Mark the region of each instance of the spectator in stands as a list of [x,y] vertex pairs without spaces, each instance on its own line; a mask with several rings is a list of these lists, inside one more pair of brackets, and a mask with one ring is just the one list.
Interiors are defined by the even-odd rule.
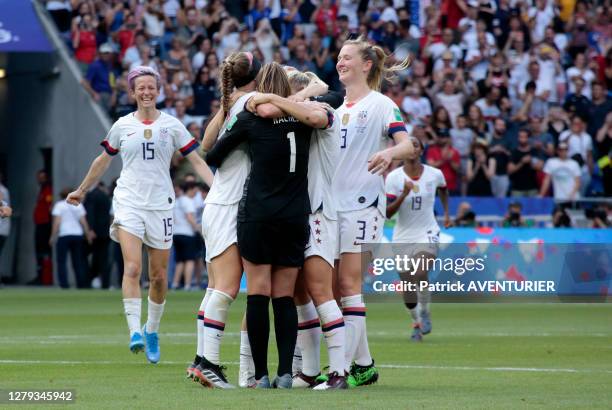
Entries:
[[193,86],[193,107],[191,111],[191,115],[207,117],[210,115],[210,108],[211,102],[219,97],[217,84],[215,80],[210,78],[210,72],[208,68],[203,66],[198,70]]
[[[126,49],[121,62],[123,68],[128,69],[135,63],[141,60],[141,56],[140,53],[141,47],[146,45],[148,46],[146,34],[142,31],[137,31],[135,34],[133,43]],[[151,53],[152,49],[149,49],[149,53]]]
[[537,153],[530,143],[530,133],[528,129],[520,129],[518,136],[518,144],[517,148],[513,150],[508,165],[508,173],[510,177],[511,187],[511,197],[532,197],[538,195],[537,173],[542,167],[542,161],[537,158]]
[[86,211],[82,204],[75,207],[67,203],[65,200],[72,189],[66,188],[60,192],[61,200],[55,203],[52,213],[53,217],[53,227],[48,242],[51,247],[57,240],[56,247],[56,261],[58,272],[58,278],[60,287],[65,289],[69,287],[67,269],[66,265],[68,252],[70,252],[73,270],[75,274],[78,289],[90,287],[87,278],[87,272],[84,255],[84,234],[90,244],[96,235],[90,229],[86,217]]
[[485,118],[481,109],[477,104],[473,104],[469,106],[467,115],[468,121],[468,125],[471,129],[477,138],[489,139],[488,135],[489,133],[489,125]]
[[581,171],[580,167],[576,161],[568,157],[568,145],[564,142],[560,142],[557,149],[558,156],[547,160],[544,166],[543,170],[546,175],[540,191],[540,197],[546,196],[549,192],[551,180],[552,183],[555,201],[575,201],[579,196]]
[[568,92],[571,94],[579,94],[576,89],[577,83],[576,85],[575,79],[582,79],[582,95],[588,100],[592,99],[591,84],[596,80],[596,76],[594,72],[588,68],[586,58],[584,53],[577,53],[574,59],[574,65],[566,70],[566,76],[569,83],[569,88]]
[[584,118],[587,118],[590,111],[591,102],[588,97],[584,95],[585,85],[585,80],[581,77],[573,77],[572,82],[574,86],[574,92],[567,95],[567,96],[563,105],[564,110],[571,115],[578,115]]
[[559,142],[566,142],[568,145],[568,153],[569,157],[575,160],[581,167],[582,172],[581,181],[581,196],[585,195],[591,180],[591,176],[594,167],[593,156],[593,144],[591,136],[585,132],[585,120],[576,114],[572,119],[570,129],[563,132],[559,135]]
[[313,72],[316,71],[316,67],[313,62],[308,52],[307,46],[303,44],[299,44],[295,49],[293,58],[289,60],[287,64],[295,68],[300,71],[304,72],[309,71]]
[[[413,124],[418,123],[423,124],[427,124],[432,113],[431,105],[428,99],[422,96],[420,88],[417,84],[413,84],[406,87],[406,95],[401,104],[402,109],[406,113],[408,122]],[[451,124],[448,118],[448,113],[445,113],[446,116],[447,126]]]
[[95,31],[97,26],[97,21],[93,19],[92,14],[85,14],[85,15],[75,17],[72,22],[72,45],[77,62],[83,73],[87,71],[89,65],[93,63],[96,56],[97,44]]
[[444,79],[444,81],[437,81],[434,85],[429,94],[433,101],[435,107],[442,106],[447,110],[451,121],[454,125],[457,116],[463,112],[463,105],[469,93],[462,75],[458,74],[456,79],[458,87],[455,86],[455,82],[451,79]]
[[51,270],[51,249],[49,245],[49,238],[51,234],[51,208],[53,201],[53,190],[48,174],[44,169],[37,172],[37,180],[40,187],[36,202],[33,216],[35,227],[35,246],[37,270],[37,277],[27,284],[32,285],[39,285],[43,284],[43,273],[46,275],[52,275]]
[[91,253],[91,264],[89,272],[91,276],[93,288],[99,288],[108,289],[110,284],[109,247],[110,243],[109,230],[111,222],[111,200],[109,195],[103,182],[99,182],[95,188],[88,192],[83,205],[86,211],[87,222],[93,233],[89,248],[89,253]]
[[152,49],[148,44],[144,44],[139,47],[138,52],[138,58],[132,62],[128,69],[128,72],[134,69],[139,66],[146,66],[152,68],[158,72],[159,69],[155,60],[151,58]]
[[113,94],[115,91],[115,82],[116,74],[113,67],[114,51],[110,44],[106,43],[100,46],[99,53],[99,58],[94,61],[89,67],[85,76],[82,81],[83,86],[95,101],[99,103],[110,113],[113,106]]
[[437,144],[432,146],[428,147],[426,156],[428,165],[432,166],[441,170],[445,178],[449,192],[454,195],[459,194],[459,183],[458,178],[460,167],[460,155],[458,151],[452,147],[450,135],[447,133],[438,135]]
[[607,114],[605,118],[605,122],[598,131],[596,135],[596,144],[598,156],[598,160],[609,156],[612,151],[612,111]]
[[570,228],[572,224],[571,219],[566,210],[566,206],[557,205],[553,211],[552,216],[552,221],[553,227],[558,228]]
[[468,182],[467,193],[468,196],[488,197],[492,196],[491,180],[495,174],[496,163],[494,158],[489,156],[486,141],[481,139],[477,139],[472,148],[472,154],[467,163],[466,177]]
[[542,160],[545,161],[554,155],[554,144],[553,137],[547,132],[543,128],[542,118],[535,116],[529,118],[529,129],[531,133],[531,142],[537,153],[537,157]]
[[189,116],[191,115],[186,114],[186,105],[184,101],[180,99],[178,99],[175,103],[175,114],[174,116],[182,122],[185,126],[194,121],[193,117]]
[[[467,118],[463,115],[458,115],[456,122],[456,127],[452,128],[450,132],[453,147],[459,152],[461,159],[461,170],[462,182],[467,172],[467,165],[469,157],[470,157],[472,144],[474,140],[474,135],[471,129],[467,127]],[[465,195],[467,191],[467,184],[462,183],[462,195]]]
[[604,229],[612,226],[608,217],[608,211],[607,207],[603,204],[599,204],[593,208],[585,210],[585,215],[588,220],[591,221],[591,228],[600,228]]
[[[607,91],[604,87],[603,83],[596,81],[592,85],[592,102],[589,109],[588,118],[587,133],[592,136],[596,136],[604,124],[608,113],[612,112],[612,99],[607,95]],[[595,145],[595,150],[599,156],[606,155],[608,151],[605,147],[601,147],[598,141]]]

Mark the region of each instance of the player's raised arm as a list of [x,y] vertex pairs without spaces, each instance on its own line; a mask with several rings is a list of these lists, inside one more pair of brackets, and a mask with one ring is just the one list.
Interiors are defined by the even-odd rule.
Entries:
[[330,120],[325,110],[309,103],[298,103],[274,94],[256,94],[252,99],[256,105],[257,104],[271,103],[285,113],[291,115],[299,121],[311,127],[320,129],[325,128],[328,126]]
[[83,200],[87,191],[95,184],[96,184],[108,168],[112,160],[112,156],[108,152],[109,148],[105,147],[106,151],[102,152],[99,156],[94,159],[87,174],[77,189],[69,194],[66,199],[66,202],[72,205],[79,205]]

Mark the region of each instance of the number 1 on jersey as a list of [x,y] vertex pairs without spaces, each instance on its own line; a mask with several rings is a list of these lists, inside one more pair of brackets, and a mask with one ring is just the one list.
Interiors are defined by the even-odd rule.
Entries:
[[290,163],[289,170],[290,174],[295,172],[296,164],[296,150],[295,133],[290,131],[287,135],[288,140],[289,138],[290,148]]

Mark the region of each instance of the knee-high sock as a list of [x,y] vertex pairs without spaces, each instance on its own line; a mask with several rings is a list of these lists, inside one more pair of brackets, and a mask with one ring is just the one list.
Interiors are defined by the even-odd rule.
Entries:
[[141,333],[141,298],[127,298],[123,299],[124,311],[129,329],[130,333],[130,337],[135,333]]
[[164,310],[165,305],[165,301],[160,304],[154,302],[148,297],[148,315],[146,325],[146,329],[147,333],[157,333],[159,330],[159,326]]
[[365,332],[365,322],[366,308],[361,294],[345,297],[344,296],[341,300],[346,328],[346,336],[347,342],[345,354],[345,369],[349,369],[353,360],[356,359],[357,351],[360,346],[362,338]]
[[323,334],[325,338],[328,351],[330,372],[336,372],[342,376],[345,372],[345,346],[346,342],[345,333],[345,323],[341,312],[335,300],[331,300],[318,306],[316,309],[320,318]]
[[292,374],[296,374],[302,371],[302,355],[301,350],[299,346],[299,330],[298,333],[298,339],[296,342],[296,344],[293,357],[292,368]]
[[[254,366],[248,334],[247,330],[241,330],[240,335],[240,349],[239,372],[239,380],[244,380],[245,384],[247,382],[248,378],[254,376]],[[240,387],[246,387],[246,385],[242,386]]]
[[204,354],[204,345],[205,341],[204,334],[204,317],[207,304],[214,290],[213,288],[207,288],[204,296],[201,303],[197,316],[197,351],[196,355],[201,358]]
[[320,347],[321,329],[318,315],[312,300],[308,303],[297,307],[298,327],[297,344],[301,352],[302,360],[302,372],[308,376],[317,376],[320,372]]
[[274,315],[274,321],[279,361],[277,375],[281,376],[285,374],[291,374],[292,368],[292,360],[296,343],[298,326],[297,313],[294,301],[292,297],[280,297],[272,300]]
[[204,357],[210,362],[219,366],[220,358],[220,346],[224,331],[229,307],[233,300],[231,296],[216,289],[210,298],[206,307],[204,322],[205,341],[204,350]]
[[246,312],[248,336],[255,368],[255,378],[258,380],[268,374],[267,361],[268,342],[270,326],[269,319],[268,308],[270,297],[262,295],[247,295],[247,308]]
[[429,306],[431,299],[431,294],[428,288],[422,290],[418,289],[417,290],[417,298],[420,312],[428,312],[429,310]]

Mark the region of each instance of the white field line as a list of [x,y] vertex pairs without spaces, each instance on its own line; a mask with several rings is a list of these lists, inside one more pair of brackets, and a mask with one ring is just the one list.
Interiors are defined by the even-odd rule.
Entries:
[[[376,366],[380,368],[399,369],[415,369],[438,370],[471,371],[513,372],[559,373],[599,373],[612,374],[612,370],[602,369],[582,369],[560,368],[513,367],[488,367],[466,366],[447,366],[425,365],[382,364]],[[142,362],[104,361],[89,361],[67,360],[0,360],[0,365],[5,364],[29,365],[36,364],[67,365],[136,365],[141,366],[147,364]],[[187,362],[179,361],[163,361],[159,364],[166,365],[187,365]],[[225,362],[225,364],[234,365],[239,365],[239,362]],[[269,363],[273,365],[276,363]]]

